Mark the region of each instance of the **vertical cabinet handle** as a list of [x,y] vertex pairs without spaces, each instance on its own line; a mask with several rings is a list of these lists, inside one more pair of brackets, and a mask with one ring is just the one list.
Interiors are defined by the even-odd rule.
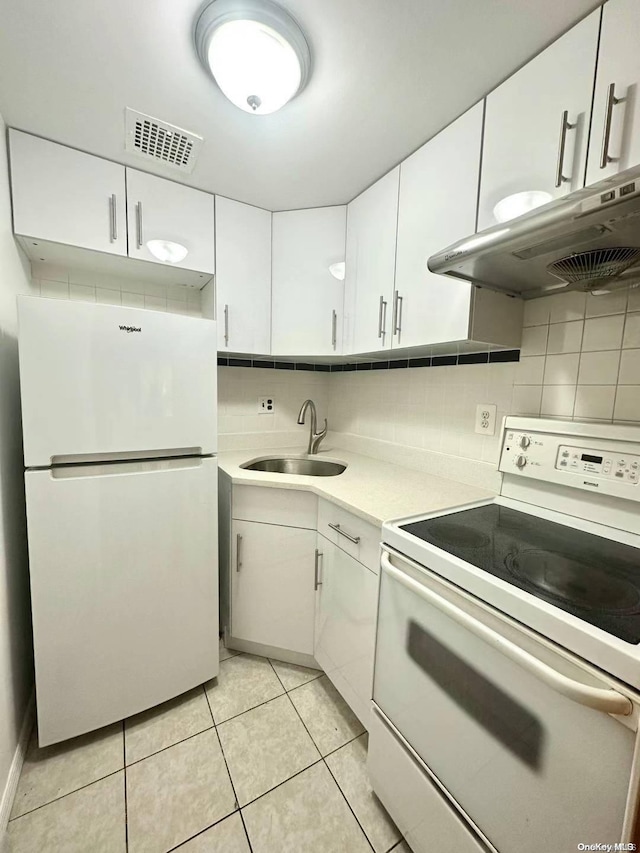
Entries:
[[568,112],[566,109],[562,114],[561,119],[556,174],[555,187],[560,188],[563,182],[570,182],[572,178],[564,176],[563,172],[566,143],[566,137],[567,131],[577,128],[577,122],[572,124],[568,120]]
[[319,577],[319,562],[322,557],[323,559],[323,553],[316,549],[315,552],[314,575],[314,590],[317,591],[322,582]]
[[117,198],[115,194],[112,194],[109,201],[110,213],[110,238],[111,242],[115,242],[118,236],[117,229]]
[[229,308],[228,304],[225,304],[224,309],[224,338],[225,346],[228,346],[229,338]]
[[380,296],[379,309],[378,332],[378,338],[382,338],[384,336],[386,327],[386,315],[387,303],[382,295]]
[[623,98],[615,98],[615,83],[611,83],[608,88],[606,102],[605,119],[600,164],[600,168],[603,169],[614,159],[609,154],[609,149],[612,119],[613,107],[625,99]]
[[241,550],[241,544],[243,538],[241,534],[236,534],[236,572],[239,572],[242,567]]
[[142,202],[138,201],[136,204],[136,241],[138,249],[142,248],[143,242],[143,223]]
[[335,351],[337,344],[337,312],[334,310],[332,310],[332,347]]
[[398,291],[394,291],[393,320],[392,318],[393,335],[400,334],[402,325],[402,314],[403,298]]

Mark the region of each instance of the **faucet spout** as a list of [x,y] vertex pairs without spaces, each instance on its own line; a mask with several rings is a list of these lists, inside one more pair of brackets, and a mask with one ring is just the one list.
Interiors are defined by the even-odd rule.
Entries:
[[307,450],[307,455],[316,454],[321,442],[327,434],[328,426],[327,418],[325,418],[323,430],[319,433],[316,432],[317,426],[317,412],[315,404],[311,399],[307,399],[303,403],[300,410],[297,421],[298,425],[304,425],[306,414],[309,408],[311,412],[309,440]]

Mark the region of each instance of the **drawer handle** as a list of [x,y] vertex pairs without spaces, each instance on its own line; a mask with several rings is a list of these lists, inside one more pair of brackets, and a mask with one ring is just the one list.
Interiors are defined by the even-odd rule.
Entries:
[[577,127],[577,123],[570,123],[568,119],[568,111],[566,110],[562,113],[561,120],[557,162],[555,188],[560,188],[563,182],[571,182],[571,177],[567,177],[563,174],[566,143],[566,135],[568,130],[572,130]]
[[608,88],[607,93],[605,112],[605,118],[601,152],[600,167],[602,169],[606,168],[608,164],[614,160],[609,154],[609,150],[613,110],[614,106],[624,101],[624,98],[617,98],[615,95],[615,83],[611,83]]
[[614,690],[598,688],[586,685],[565,675],[539,659],[439,595],[407,574],[392,565],[388,552],[383,550],[381,557],[381,568],[393,579],[422,598],[464,628],[491,646],[552,689],[576,703],[610,714],[628,716],[633,712],[633,705],[630,699]]
[[360,536],[355,537],[343,530],[341,528],[340,524],[329,523],[328,526],[339,534],[343,536],[353,543],[358,545],[360,541]]

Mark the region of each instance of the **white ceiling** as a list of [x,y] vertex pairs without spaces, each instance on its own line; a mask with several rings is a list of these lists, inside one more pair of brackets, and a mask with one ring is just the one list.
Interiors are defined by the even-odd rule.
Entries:
[[4,0],[0,7],[0,111],[8,124],[111,159],[163,174],[163,170],[124,152],[124,109],[126,105],[205,136],[205,143],[193,174],[179,178],[192,185],[275,210],[346,203],[438,131],[566,29],[598,5],[598,0],[347,0],[280,0],[305,30],[313,55],[312,79],[302,94],[277,114],[252,117],[228,102],[199,64],[192,45],[192,28],[201,4],[193,0]]

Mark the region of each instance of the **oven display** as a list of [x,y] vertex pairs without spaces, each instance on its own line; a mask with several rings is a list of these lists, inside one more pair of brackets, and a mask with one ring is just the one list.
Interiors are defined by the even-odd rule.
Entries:
[[581,461],[586,462],[597,464],[602,464],[603,460],[603,457],[586,454],[581,454]]
[[559,445],[556,461],[556,468],[563,472],[601,477],[631,485],[638,485],[640,481],[640,456],[630,455],[614,451],[600,454],[596,451],[591,451],[573,446]]

